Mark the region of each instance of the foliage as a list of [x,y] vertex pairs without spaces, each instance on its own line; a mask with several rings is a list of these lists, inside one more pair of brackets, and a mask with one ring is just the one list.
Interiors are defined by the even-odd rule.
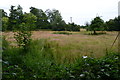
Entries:
[[120,31],[120,16],[119,16],[114,19],[115,25],[114,25],[116,29],[116,31]]
[[19,32],[18,30],[14,35],[16,35],[14,37],[16,40],[19,47],[22,47],[24,52],[26,52],[26,50],[28,50],[29,45],[31,41],[31,31],[29,31],[29,27],[27,27],[25,26],[29,24],[22,23],[20,26]]
[[11,6],[9,17],[9,21],[8,30],[18,30],[20,28],[18,28],[21,23],[22,23],[23,13],[22,8],[19,4],[15,10],[15,6]]
[[6,31],[8,27],[9,19],[8,17],[2,17],[2,31]]
[[119,31],[120,29],[119,24],[120,26],[120,16],[117,17],[113,19],[110,19],[110,20],[106,22],[106,30],[111,31]]
[[[28,29],[26,30],[34,30],[36,26],[35,24],[37,20],[37,18],[34,14],[30,13],[25,13],[23,16],[23,20],[22,24],[26,24],[24,25],[20,25],[20,27],[24,26]],[[21,27],[21,29],[22,29],[22,28]]]
[[81,28],[86,28],[87,31],[91,31],[90,25],[87,21],[85,24],[86,25]]
[[25,13],[23,16],[23,21],[20,25],[19,23],[19,30],[17,30],[17,32],[15,34],[15,38],[18,44],[18,46],[23,48],[23,51],[27,52],[25,51],[28,50],[29,45],[31,41],[31,29],[32,31],[35,27],[35,24],[37,17],[31,13]]
[[66,31],[80,31],[80,26],[74,23],[69,23],[66,28]]
[[63,20],[61,15],[59,11],[55,9],[52,10],[52,11],[48,9],[47,11],[46,9],[46,14],[48,15],[48,19],[52,27],[51,26],[52,30],[59,31],[64,31],[65,29],[66,24],[64,20]]
[[10,47],[3,51],[3,80],[10,79],[26,79],[24,80],[31,79],[55,79],[53,80],[60,79],[65,79],[70,80],[68,79],[77,80],[79,79],[84,80],[112,80],[118,80],[120,79],[120,75],[117,74],[120,74],[120,68],[117,66],[120,66],[120,61],[119,63],[120,57],[119,59],[120,55],[116,53],[110,53],[106,54],[106,56],[100,58],[96,58],[85,56],[77,58],[73,63],[58,63],[57,58],[56,59],[57,54],[55,52],[54,54],[55,46],[60,47],[54,42],[49,42],[46,40],[37,40],[31,42],[29,47],[29,51],[27,51],[27,54],[23,56],[24,55],[18,54],[21,53],[21,49],[19,47],[15,47],[7,46]]
[[[41,9],[36,8],[34,7],[30,7],[30,13],[29,13],[24,12],[23,14],[23,9],[19,4],[17,7],[12,5],[9,10],[10,12],[9,17],[6,12],[2,9],[3,26],[3,29],[2,31],[10,30],[9,31],[19,30],[19,25],[22,23],[30,23],[30,22],[29,21],[32,21],[33,14],[35,19],[35,15],[37,19],[35,20],[35,24],[30,26],[33,26],[32,30],[49,29],[56,31],[79,31],[80,26],[74,23],[70,23],[66,24],[66,23],[63,19],[60,12],[59,11],[59,10],[54,9],[52,10],[48,9],[45,11],[44,11]],[[104,24],[104,21],[98,16],[96,17],[92,20],[90,24],[87,22],[86,21],[85,26],[81,26],[82,28],[86,28],[88,32],[89,31],[94,31],[93,35],[94,34],[96,34],[96,31],[106,31],[104,30],[111,31],[119,31],[120,19],[120,17],[117,17],[113,19],[109,19],[111,20],[105,22]],[[25,22],[25,16],[27,20]],[[31,23],[31,25],[33,23],[31,22]]]
[[92,34],[96,34],[96,30],[98,30],[102,28],[104,23],[104,22],[99,16],[95,18],[91,21],[90,29],[93,31],[95,32]]
[[48,18],[44,11],[42,9],[38,9],[34,7],[31,7],[30,10],[30,12],[36,16],[37,17],[36,26],[37,26],[36,29],[50,29],[50,26],[48,25],[50,25],[48,21]]
[[2,17],[8,17],[6,12],[2,9],[1,8],[2,12]]
[[3,50],[7,49],[9,45],[9,42],[7,41],[5,36],[2,36],[2,46]]

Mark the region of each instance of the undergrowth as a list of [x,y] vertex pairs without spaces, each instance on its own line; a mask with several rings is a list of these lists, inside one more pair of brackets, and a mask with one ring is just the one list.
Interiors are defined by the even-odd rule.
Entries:
[[[44,39],[31,41],[31,42],[28,48],[28,51],[24,51],[21,47],[16,47],[9,45],[9,44],[4,38],[3,43],[3,58],[2,62],[3,66],[3,80],[11,79],[15,80],[20,79],[28,80],[32,79],[39,79],[58,80],[58,79],[63,80],[119,80],[120,78],[120,67],[117,66],[120,66],[120,55],[117,53],[111,53],[106,54],[106,56],[99,58],[100,59],[96,58],[87,56],[82,56],[75,59],[74,61],[70,62],[69,63],[69,58],[64,58],[57,53],[56,49],[60,47],[59,46],[56,42],[51,42],[48,40]],[[63,62],[59,61],[58,57],[61,57],[62,60],[63,58]],[[23,53],[26,52],[25,55],[20,54]]]

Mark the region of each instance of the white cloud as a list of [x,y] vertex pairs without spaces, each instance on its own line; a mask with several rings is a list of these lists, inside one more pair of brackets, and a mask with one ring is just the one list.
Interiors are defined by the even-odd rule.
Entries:
[[89,22],[90,20],[96,16],[96,14],[99,14],[99,16],[102,16],[102,19],[107,20],[108,20],[117,16],[118,14],[118,1],[120,0],[2,0],[0,4],[0,8],[6,9],[4,10],[8,12],[9,12],[10,6],[13,5],[17,6],[19,4],[23,7],[23,11],[29,12],[29,8],[32,6],[37,8],[42,9],[45,11],[47,9],[54,9],[52,8],[58,9],[61,13],[63,17],[63,18],[66,22],[70,22],[70,17],[73,17],[73,21],[78,24],[83,24],[87,21]]

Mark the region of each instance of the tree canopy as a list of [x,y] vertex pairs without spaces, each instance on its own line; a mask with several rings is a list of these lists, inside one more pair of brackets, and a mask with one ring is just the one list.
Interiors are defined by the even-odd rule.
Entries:
[[102,29],[104,22],[99,16],[95,18],[91,21],[91,25],[90,26],[91,30],[95,31],[94,32],[93,34],[96,34],[96,30]]
[[49,29],[56,31],[66,31],[64,30],[71,31],[80,31],[80,29],[81,27],[94,32],[95,35],[97,30],[98,31],[102,30],[101,31],[105,30],[110,31],[116,31],[120,30],[120,16],[105,22],[101,19],[102,18],[98,16],[93,19],[89,24],[88,22],[84,25],[86,26],[81,26],[76,24],[73,22],[74,23],[69,23],[67,24],[63,19],[61,14],[59,10],[53,9],[52,10],[48,9],[45,11],[44,11],[41,9],[36,8],[34,7],[30,7],[30,11],[29,13],[23,12],[23,8],[19,5],[17,7],[12,5],[9,10],[10,12],[8,16],[7,14],[2,8],[2,17],[3,29],[2,31],[10,30],[8,31],[20,30],[18,29],[22,26],[21,25],[25,24],[26,28],[27,27],[29,26],[32,30]]

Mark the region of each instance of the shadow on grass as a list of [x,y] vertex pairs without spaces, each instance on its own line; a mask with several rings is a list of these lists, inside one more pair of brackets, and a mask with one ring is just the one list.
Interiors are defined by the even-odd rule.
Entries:
[[55,32],[52,34],[62,34],[67,35],[71,35],[73,33],[62,31],[58,31],[60,32]]
[[100,32],[94,33],[90,32],[86,32],[86,33],[83,34],[86,35],[104,35],[108,33],[105,32]]

